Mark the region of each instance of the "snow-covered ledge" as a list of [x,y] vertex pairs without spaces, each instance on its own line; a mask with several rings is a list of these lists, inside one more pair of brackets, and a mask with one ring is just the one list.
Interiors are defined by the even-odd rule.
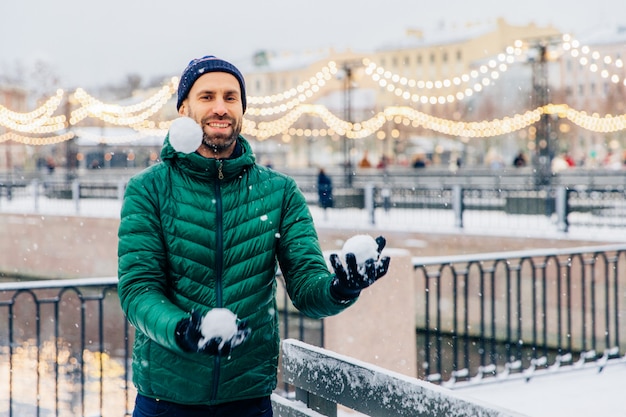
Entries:
[[275,416],[280,417],[326,416],[337,417],[337,403],[368,416],[404,416],[437,417],[445,416],[466,417],[474,416],[489,417],[524,417],[521,414],[476,400],[440,386],[398,373],[292,339],[287,339],[282,342],[282,370],[284,380],[296,387],[296,401],[292,401],[293,407],[289,407],[289,400],[275,398]]

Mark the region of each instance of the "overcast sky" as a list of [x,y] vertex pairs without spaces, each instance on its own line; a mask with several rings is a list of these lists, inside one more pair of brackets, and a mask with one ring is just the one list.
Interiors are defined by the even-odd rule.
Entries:
[[278,51],[333,47],[340,49],[351,47],[357,50],[370,49],[403,36],[407,28],[424,28],[444,22],[449,25],[480,21],[487,22],[502,17],[514,24],[536,23],[542,25],[551,24],[565,32],[576,34],[609,24],[626,24],[624,0],[597,0],[593,2],[576,2],[569,0],[443,0],[433,1],[411,0],[239,0],[228,2],[201,0],[0,0],[0,76],[14,70],[19,62],[28,66],[35,60],[44,60],[50,65],[66,88],[94,86],[122,81],[128,73],[136,73],[147,79],[155,76],[178,75],[190,59],[208,54],[214,54],[237,63],[251,56],[257,50],[265,49]]

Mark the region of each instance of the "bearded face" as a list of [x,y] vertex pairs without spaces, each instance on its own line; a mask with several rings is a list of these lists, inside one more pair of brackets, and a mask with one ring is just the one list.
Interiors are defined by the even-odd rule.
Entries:
[[237,80],[232,74],[221,72],[209,72],[198,78],[192,87],[187,98],[183,101],[178,114],[190,117],[199,124],[203,132],[202,144],[198,150],[200,154],[208,158],[228,158],[232,153],[235,147],[237,139],[242,130],[243,116],[243,107],[241,97],[241,90]]
[[233,149],[236,141],[242,129],[242,120],[226,115],[219,116],[217,115],[210,115],[200,118],[190,109],[188,116],[197,121],[202,128],[203,134],[202,146],[206,147],[211,153],[221,155],[228,151]]

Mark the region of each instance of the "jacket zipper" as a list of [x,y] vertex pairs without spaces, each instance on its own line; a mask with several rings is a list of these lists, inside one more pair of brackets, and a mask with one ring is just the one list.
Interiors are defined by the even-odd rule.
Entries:
[[[221,181],[224,177],[222,169],[223,165],[222,160],[218,160],[218,180],[214,182],[214,187],[216,202],[216,264],[215,268],[216,272],[215,282],[216,300],[216,307],[221,309],[223,305],[222,290],[223,258],[223,210],[221,192]],[[212,401],[217,398],[220,373],[221,360],[219,354],[214,357],[214,367],[213,384]]]
[[222,170],[222,161],[218,159],[218,181],[214,182],[216,201],[216,279],[216,307],[221,308],[223,304],[222,295],[222,285],[223,263],[223,212],[221,192],[221,181],[224,177]]

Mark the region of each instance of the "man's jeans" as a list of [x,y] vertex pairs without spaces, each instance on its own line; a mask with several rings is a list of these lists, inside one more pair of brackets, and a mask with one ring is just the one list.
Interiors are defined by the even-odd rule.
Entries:
[[265,397],[253,399],[237,401],[214,406],[196,405],[183,405],[161,400],[157,400],[138,394],[136,399],[133,417],[231,417],[235,416],[240,417],[273,417],[270,397]]

